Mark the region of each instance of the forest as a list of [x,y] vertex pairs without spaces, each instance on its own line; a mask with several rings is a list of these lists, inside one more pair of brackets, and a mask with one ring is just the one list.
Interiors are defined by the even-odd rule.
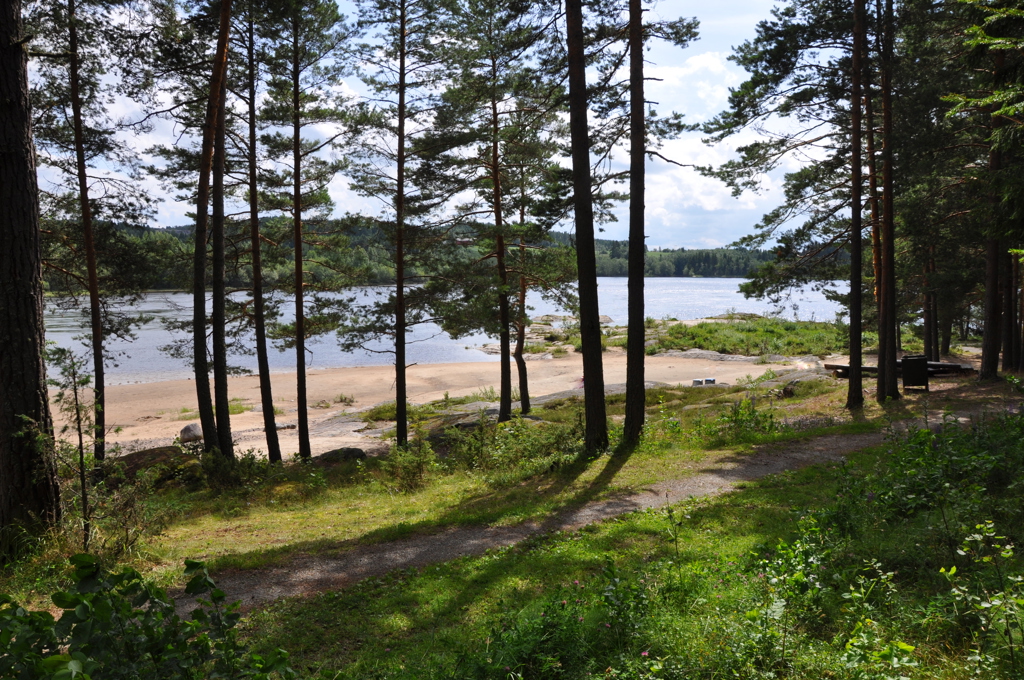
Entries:
[[[348,18],[333,0],[0,0],[0,625],[0,678],[801,678],[1019,678],[1024,671],[1024,568],[1013,544],[1023,538],[1024,302],[1020,208],[1024,87],[1024,7],[1011,0],[780,0],[728,58],[744,72],[722,111],[701,121],[658,110],[644,90],[660,77],[651,55],[677,54],[699,38],[700,17],[667,18],[643,0],[536,3],[525,0],[356,0]],[[187,290],[193,305],[167,348],[190,368],[189,401],[135,419],[194,420],[171,443],[122,447],[121,386],[107,385],[115,341],[132,341],[145,319],[137,306],[152,289]],[[781,201],[727,249],[647,248],[649,182],[659,167],[686,167],[744,197],[776,186]],[[738,277],[743,295],[776,302],[798,286],[822,289],[845,310],[833,323],[727,313],[710,320],[655,319],[645,312],[644,277]],[[427,323],[456,339],[482,333],[497,339],[495,383],[423,400],[410,338]],[[387,365],[388,402],[326,389],[310,366],[311,346],[326,337],[347,353],[373,348]],[[85,354],[47,344],[43,321],[47,304],[80,312]],[[610,327],[598,307],[598,276],[628,277],[628,322]],[[708,147],[731,149],[722,163],[673,156],[673,141],[697,133]],[[240,351],[257,355],[251,398],[241,398],[231,356]],[[344,425],[377,448],[320,447],[324,431]],[[186,226],[153,229],[160,201],[190,205]],[[567,310],[561,321],[530,318],[531,293]],[[911,350],[934,382],[922,392],[906,389]],[[276,348],[294,352],[294,373],[272,374],[267,356]],[[627,214],[627,241],[595,238],[618,214]],[[536,393],[557,375],[574,375],[572,389]],[[331,199],[343,184],[357,210]]]

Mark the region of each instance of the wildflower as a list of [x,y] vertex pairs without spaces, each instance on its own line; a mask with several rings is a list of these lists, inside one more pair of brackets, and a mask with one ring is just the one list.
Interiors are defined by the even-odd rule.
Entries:
[[611,627],[610,623],[606,623],[605,625],[608,629],[609,628]]
[[648,652],[647,651],[643,651],[642,653],[641,651],[641,656],[645,656],[644,657],[648,656]]

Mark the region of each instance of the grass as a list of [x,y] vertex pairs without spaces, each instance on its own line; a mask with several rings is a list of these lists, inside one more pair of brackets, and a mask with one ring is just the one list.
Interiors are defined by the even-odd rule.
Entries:
[[[278,603],[255,613],[244,623],[251,641],[261,650],[281,645],[292,653],[295,668],[340,670],[340,677],[508,677],[491,662],[500,657],[526,677],[548,677],[536,663],[545,654],[544,635],[569,635],[600,669],[614,668],[620,677],[767,677],[767,671],[792,677],[884,677],[850,675],[841,656],[851,649],[882,650],[894,640],[909,641],[926,671],[908,670],[915,677],[967,677],[957,669],[969,644],[944,644],[940,629],[915,629],[910,617],[874,616],[885,634],[865,642],[838,606],[824,609],[826,634],[817,633],[803,594],[793,591],[780,611],[757,576],[766,568],[750,553],[778,557],[780,538],[791,546],[806,533],[795,521],[813,511],[822,522],[848,519],[861,527],[861,538],[828,558],[849,577],[832,595],[849,593],[868,558],[884,558],[886,568],[904,573],[895,584],[912,609],[941,591],[936,562],[925,564],[929,552],[950,542],[934,529],[942,521],[938,510],[900,521],[861,513],[862,502],[837,504],[842,497],[866,498],[864,485],[851,497],[851,482],[866,484],[888,472],[889,451],[854,455],[850,466],[810,468],[748,483],[735,494],[676,506],[672,519],[660,512],[635,513],[576,532],[542,536],[513,548],[371,580],[339,592]],[[401,494],[377,459],[325,469],[298,466],[228,491],[173,486],[148,499],[166,518],[164,530],[127,558],[166,585],[181,584],[180,563],[185,558],[209,559],[214,570],[281,565],[296,554],[338,554],[359,545],[436,532],[446,527],[540,522],[558,511],[644,489],[661,480],[686,478],[722,457],[742,457],[752,445],[868,431],[921,410],[977,404],[980,398],[999,404],[1011,396],[1005,389],[979,388],[966,381],[883,407],[869,403],[858,421],[841,410],[846,384],[800,383],[790,398],[771,397],[764,388],[668,388],[648,391],[649,424],[644,444],[628,458],[563,459],[554,467],[536,469],[528,456],[510,471],[478,457],[470,467],[455,465],[452,450],[428,466],[422,484]],[[55,544],[4,577],[3,590],[25,600],[49,592],[62,584],[61,557],[75,547]],[[552,433],[575,423],[580,403],[566,399],[535,410]],[[492,440],[503,451],[538,436],[536,427],[516,423]],[[547,629],[539,614],[570,611],[590,627]],[[608,593],[634,608],[619,612],[634,623],[598,631],[598,625],[611,624]],[[903,469],[931,471],[943,467],[907,457]],[[927,482],[902,476],[876,486],[880,489]],[[608,398],[612,422],[621,413],[623,397]],[[789,653],[768,654],[783,645],[776,633],[787,635]],[[565,677],[582,662],[565,658]],[[652,661],[664,664],[658,672],[636,666]]]
[[[173,420],[194,420],[199,418],[199,413],[198,409],[192,409],[187,407],[183,407],[178,410],[173,412]],[[245,412],[249,408],[245,399],[239,398],[232,398],[229,402],[229,413],[232,415],[237,415]],[[275,407],[275,414],[281,415],[284,412]]]
[[[1020,537],[1020,484],[984,497],[967,493],[950,498],[941,480],[966,482],[977,464],[995,451],[1007,451],[1006,465],[1022,465],[1018,441],[1024,421],[1019,416],[978,439],[970,432],[936,436],[926,431],[885,446],[856,453],[845,462],[767,476],[723,497],[685,502],[667,511],[642,511],[578,531],[550,533],[515,546],[432,566],[395,572],[340,591],[279,602],[257,612],[245,622],[246,633],[261,649],[288,648],[297,669],[330,669],[339,678],[581,678],[585,677],[680,678],[915,678],[1020,677],[1019,604],[1007,603],[1003,592],[1023,595],[1020,560],[999,545]],[[933,465],[919,466],[941,445],[940,459],[966,455],[960,468],[935,474]],[[951,537],[941,518],[955,507],[959,516]],[[974,523],[994,512],[998,524]]]

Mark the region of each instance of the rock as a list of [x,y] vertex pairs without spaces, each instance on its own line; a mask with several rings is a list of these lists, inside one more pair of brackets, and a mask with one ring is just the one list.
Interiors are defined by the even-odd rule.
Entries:
[[312,458],[313,462],[321,464],[330,464],[356,460],[365,460],[367,456],[366,452],[362,449],[354,447],[344,447],[333,450]]
[[179,436],[181,443],[188,443],[200,441],[203,441],[203,433],[200,425],[196,423],[191,423],[183,428],[180,432]]
[[[189,483],[199,480],[202,476],[201,465],[197,456],[185,453],[176,446],[164,446],[128,453],[108,460],[116,466],[123,467],[124,480],[133,480],[140,472],[157,469],[153,482],[158,486],[174,481]],[[115,488],[119,476],[107,477],[108,486]]]

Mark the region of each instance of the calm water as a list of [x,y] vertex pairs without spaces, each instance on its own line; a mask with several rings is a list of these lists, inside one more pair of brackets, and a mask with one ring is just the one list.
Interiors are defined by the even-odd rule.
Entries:
[[[162,324],[163,319],[191,319],[191,295],[182,293],[151,293],[136,310],[154,319],[136,331],[138,338],[133,342],[109,342],[109,350],[116,356],[107,369],[108,385],[188,378],[192,373],[184,361],[170,357],[159,349],[176,338]],[[777,310],[764,301],[745,299],[738,291],[739,279],[649,278],[645,281],[646,315],[657,318],[689,319],[717,315],[729,310],[767,314]],[[416,328],[410,335],[409,363],[489,362],[499,359],[473,348],[491,340],[481,335],[452,340],[432,324]],[[382,344],[360,352],[344,353],[338,348],[333,334],[311,341],[306,349],[309,369],[388,364],[392,359]],[[782,314],[788,318],[832,320],[839,308],[819,292],[795,292]],[[75,312],[63,312],[49,308],[46,317],[47,339],[66,347],[85,349],[80,338],[82,316]],[[600,278],[599,283],[600,312],[619,324],[626,322],[626,278]],[[271,350],[270,362],[273,372],[295,371],[294,351]],[[534,316],[565,313],[536,296],[530,300]],[[229,363],[256,371],[256,356],[234,356]]]

